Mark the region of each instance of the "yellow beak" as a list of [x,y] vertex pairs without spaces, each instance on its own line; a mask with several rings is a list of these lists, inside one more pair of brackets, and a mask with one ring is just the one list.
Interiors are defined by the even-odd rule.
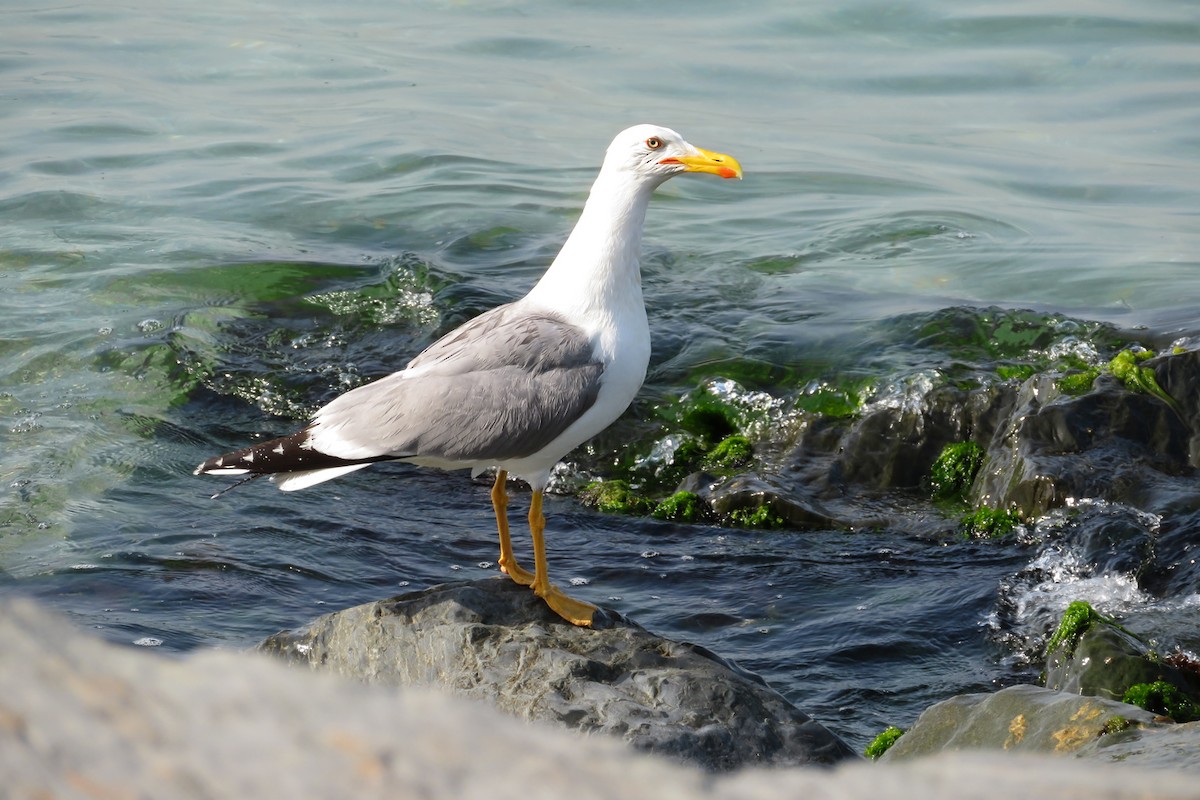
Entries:
[[698,172],[715,174],[723,178],[742,178],[742,169],[738,161],[731,156],[697,148],[698,155],[665,158],[659,163],[675,163],[682,164],[687,172]]

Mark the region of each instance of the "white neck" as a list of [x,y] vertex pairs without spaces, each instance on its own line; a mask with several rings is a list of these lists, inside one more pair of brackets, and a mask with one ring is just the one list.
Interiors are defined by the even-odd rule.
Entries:
[[539,306],[557,310],[573,318],[590,317],[597,313],[610,315],[619,298],[631,298],[641,305],[640,249],[646,211],[653,191],[662,182],[636,178],[619,170],[602,170],[595,182],[578,222],[558,255],[538,284],[528,294],[526,300]]

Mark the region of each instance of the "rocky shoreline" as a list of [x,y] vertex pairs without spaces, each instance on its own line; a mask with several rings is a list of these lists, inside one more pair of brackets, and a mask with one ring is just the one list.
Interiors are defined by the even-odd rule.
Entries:
[[[883,732],[862,755],[758,678],[703,648],[657,636],[612,611],[597,630],[573,629],[505,577],[438,586],[323,616],[303,628],[270,636],[254,653],[200,652],[176,660],[102,643],[28,601],[6,599],[0,609],[0,765],[11,797],[511,797],[771,797],[804,795],[873,799],[887,793],[934,798],[1084,797],[1192,798],[1200,762],[1200,676],[1190,619],[1181,614],[1174,629],[1131,630],[1082,601],[1018,610],[1001,587],[996,610],[1006,651],[1043,671],[1038,683],[949,698]],[[934,537],[1014,537],[1047,553],[1015,576],[1015,591],[1046,579],[1038,570],[1061,568],[1068,550],[1079,569],[1128,576],[1146,596],[1186,604],[1200,584],[1200,566],[1192,555],[1200,522],[1200,351],[1166,348],[1159,355],[1121,345],[1111,358],[1090,364],[1056,356],[1054,368],[1033,372],[1021,364],[1004,381],[957,380],[919,387],[919,402],[881,400],[854,407],[835,398],[767,443],[754,440],[750,419],[715,394],[702,392],[675,411],[666,436],[629,473],[643,482],[608,480],[587,490],[585,500],[605,510],[754,527],[888,527]],[[1011,333],[1029,321],[1015,312],[992,321]],[[1053,352],[1036,327],[1020,346]],[[934,334],[958,341],[971,337],[953,325]]]
[[[816,796],[872,799],[889,792],[932,798],[1189,798],[1195,795],[1200,722],[1176,723],[1161,713],[1097,696],[1033,686],[1012,686],[992,694],[955,697],[928,709],[873,765],[751,675],[696,647],[664,640],[613,614],[603,631],[571,629],[502,578],[439,587],[326,615],[303,629],[271,636],[256,653],[200,652],[178,660],[102,643],[27,600],[7,600],[0,616],[0,668],[5,690],[0,701],[0,763],[9,797],[396,797],[546,797],[564,792],[583,798],[670,798]],[[1097,616],[1076,626],[1047,679],[1075,687],[1097,641],[1110,638],[1114,623]],[[1188,668],[1170,674],[1184,682]]]
[[[786,400],[757,397],[727,380],[711,381],[657,413],[667,436],[627,446],[641,456],[608,456],[612,463],[583,494],[584,501],[601,510],[753,528],[842,529],[887,528],[931,535],[973,530],[964,518],[993,519],[1002,514],[1007,524],[977,527],[976,534],[994,535],[1085,498],[1170,516],[1174,526],[1192,529],[1200,520],[1200,493],[1195,476],[1200,463],[1200,351],[1168,346],[1157,352],[1131,343],[1116,331],[1093,331],[1093,341],[1074,340],[1031,312],[947,308],[942,319],[926,321],[925,338],[958,342],[967,350],[975,339],[988,353],[967,358],[948,351],[933,377],[919,373],[898,377],[890,388],[817,385]],[[955,448],[965,445],[976,455],[951,492],[938,485],[937,473]],[[1074,356],[1071,347],[1091,349],[1097,342],[1112,348],[1111,356]],[[1022,342],[1011,354],[996,350],[1003,335]],[[776,407],[781,401],[792,408],[781,421]],[[1179,579],[1194,582],[1198,573],[1190,571]]]

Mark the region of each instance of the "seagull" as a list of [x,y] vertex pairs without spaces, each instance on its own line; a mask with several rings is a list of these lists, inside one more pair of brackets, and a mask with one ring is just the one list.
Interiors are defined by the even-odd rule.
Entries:
[[[741,179],[743,169],[733,157],[695,147],[670,128],[638,124],[619,133],[611,143],[576,226],[539,282],[522,298],[483,313],[443,336],[395,373],[342,394],[317,411],[299,432],[205,460],[194,472],[198,475],[245,475],[244,482],[267,474],[284,492],[303,489],[380,462],[396,461],[444,469],[496,470],[491,495],[499,535],[501,571],[542,598],[555,613],[576,626],[591,626],[597,606],[572,598],[549,581],[544,539],[543,495],[553,468],[562,457],[612,424],[629,407],[644,381],[652,345],[642,291],[639,259],[646,211],[653,191],[671,177],[689,172]],[[527,482],[533,491],[527,519],[533,543],[534,569],[528,572],[514,557],[508,524],[506,483],[510,474]]]

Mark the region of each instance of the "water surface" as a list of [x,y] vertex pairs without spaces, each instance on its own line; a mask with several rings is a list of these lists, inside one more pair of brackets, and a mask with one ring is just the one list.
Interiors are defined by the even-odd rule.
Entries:
[[[189,474],[204,456],[283,431],[340,391],[398,367],[446,327],[529,289],[570,229],[608,140],[627,124],[648,121],[674,126],[696,144],[736,154],[747,170],[743,183],[679,178],[660,190],[649,217],[644,277],[656,343],[651,379],[624,426],[644,427],[653,407],[742,362],[767,365],[757,390],[782,397],[795,390],[770,375],[899,379],[946,365],[903,335],[904,319],[954,306],[1019,308],[1149,330],[1162,341],[1195,335],[1200,284],[1200,21],[1191,5],[1165,2],[847,3],[807,7],[785,2],[650,4],[634,2],[258,3],[219,0],[164,9],[160,4],[29,6],[6,10],[0,52],[0,558],[5,590],[36,595],[117,643],[158,638],[164,651],[247,644],[326,611],[451,579],[496,573],[486,483],[391,466],[292,496],[255,484],[210,502],[215,485]],[[995,629],[1045,626],[999,614],[1001,588],[1044,551],[1033,543],[956,543],[894,531],[754,532],[598,515],[566,495],[549,503],[553,566],[582,596],[616,607],[656,632],[699,642],[762,673],[801,707],[856,745],[946,695],[1030,679],[1028,660]],[[1129,615],[1155,602],[1120,588],[1119,575],[1088,584],[1089,599]],[[1057,609],[1078,593],[1078,571],[1035,588]]]

